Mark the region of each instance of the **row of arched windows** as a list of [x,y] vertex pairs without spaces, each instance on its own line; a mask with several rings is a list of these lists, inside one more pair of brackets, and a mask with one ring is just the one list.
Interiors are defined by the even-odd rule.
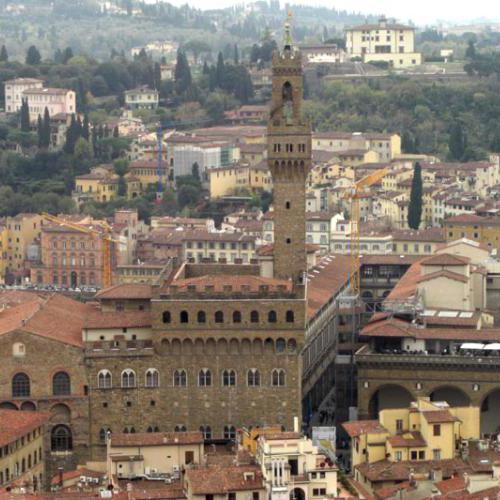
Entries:
[[[27,374],[22,372],[14,375],[12,379],[12,397],[30,397],[31,393],[31,380]],[[58,396],[71,394],[71,383],[70,376],[65,372],[62,371],[55,373],[52,379],[52,394]]]
[[[203,324],[207,322],[207,315],[205,311],[198,311],[196,315],[196,320],[198,324]],[[260,323],[260,313],[256,310],[251,310],[249,319],[251,323]],[[272,310],[267,313],[267,319],[268,323],[276,323],[278,320],[278,316],[276,311]],[[185,310],[179,312],[179,323],[189,323],[189,312]],[[214,323],[224,323],[224,312],[220,310],[214,313]],[[241,311],[233,311],[232,316],[232,323],[242,323],[242,315]],[[295,321],[293,309],[285,312],[285,321],[288,323],[292,323]],[[170,311],[164,311],[162,316],[163,323],[167,324],[172,322],[172,315]]]
[[[121,388],[133,388],[137,387],[137,380],[136,373],[131,369],[125,369],[121,374]],[[221,385],[225,387],[231,387],[236,386],[237,376],[236,370],[232,369],[226,369],[221,372]],[[286,377],[285,370],[277,368],[271,371],[270,385],[276,387],[281,387],[286,385]],[[113,387],[112,382],[112,376],[110,370],[101,370],[98,374],[97,384],[99,389],[108,389]],[[208,387],[213,385],[213,377],[211,369],[203,368],[198,373],[197,384],[201,387]],[[188,377],[186,369],[176,369],[173,374],[173,380],[172,382],[174,387],[187,387],[188,383]],[[155,369],[147,369],[145,376],[145,387],[159,387],[160,383],[159,371]],[[258,369],[252,368],[247,371],[246,384],[250,387],[261,386],[261,374]]]
[[96,260],[94,254],[90,254],[88,257],[88,262],[86,259],[86,255],[82,254],[78,255],[72,253],[68,255],[64,254],[61,255],[59,261],[59,257],[56,253],[52,253],[52,267],[58,267],[59,263],[63,266],[69,266],[74,267],[78,265],[80,267],[84,267],[88,264],[92,268],[96,267]]
[[[233,425],[224,425],[222,434],[225,439],[236,439],[236,427]],[[99,432],[99,440],[101,443],[105,443],[107,438],[113,433],[110,427],[102,427]],[[201,425],[198,430],[202,433],[204,439],[211,439],[213,434],[211,426],[207,425]],[[184,425],[176,425],[173,432],[187,432],[187,427]],[[145,432],[151,433],[156,432],[160,432],[160,428],[157,426],[148,426]],[[128,426],[123,429],[123,433],[136,433],[135,427],[131,426]]]

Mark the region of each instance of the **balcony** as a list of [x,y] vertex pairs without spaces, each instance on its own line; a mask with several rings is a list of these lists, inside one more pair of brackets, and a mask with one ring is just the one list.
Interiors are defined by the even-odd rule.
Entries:
[[423,354],[407,353],[403,351],[378,353],[374,351],[368,344],[357,351],[355,358],[356,364],[365,366],[380,367],[395,366],[432,367],[436,369],[454,367],[459,367],[464,369],[479,370],[497,370],[500,366],[500,356],[490,355],[486,356],[482,355],[448,354]]

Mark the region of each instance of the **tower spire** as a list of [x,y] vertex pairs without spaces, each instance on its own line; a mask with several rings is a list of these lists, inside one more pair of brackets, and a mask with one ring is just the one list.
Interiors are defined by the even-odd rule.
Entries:
[[293,42],[291,33],[291,29],[292,13],[290,10],[288,13],[287,19],[284,25],[284,49],[287,50],[291,50],[292,48]]

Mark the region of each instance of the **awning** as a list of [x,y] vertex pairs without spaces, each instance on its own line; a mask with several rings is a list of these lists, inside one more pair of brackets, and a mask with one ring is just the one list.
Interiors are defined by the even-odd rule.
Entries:
[[491,343],[493,344],[488,344],[484,346],[484,350],[500,350],[500,343]]
[[460,346],[460,349],[475,350],[481,350],[484,348],[484,344],[476,343],[465,343]]

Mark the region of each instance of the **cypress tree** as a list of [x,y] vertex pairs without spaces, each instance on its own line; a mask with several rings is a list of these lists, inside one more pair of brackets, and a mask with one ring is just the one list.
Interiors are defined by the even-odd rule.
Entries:
[[37,122],[37,128],[38,144],[38,148],[40,148],[40,149],[44,147],[43,128],[43,121],[41,115],[38,115]]
[[235,42],[234,47],[234,64],[237,65],[239,64],[239,53],[238,46]]
[[27,99],[22,99],[22,102],[20,110],[20,125],[21,131],[25,132],[29,132],[30,130],[30,121],[29,108]]
[[0,50],[0,62],[7,62],[8,60],[8,54],[5,45],[2,45],[1,49]]
[[84,117],[82,128],[82,137],[86,140],[88,141],[90,137],[90,127],[87,114],[85,114]]
[[222,52],[219,52],[218,57],[217,64],[215,72],[215,81],[216,87],[223,88],[225,83],[225,67],[224,60]]
[[70,125],[66,132],[66,140],[64,148],[64,151],[69,154],[73,154],[75,145],[78,138],[77,128],[78,128],[74,113],[71,117]]
[[189,66],[185,53],[180,49],[177,54],[177,59],[174,76],[175,85],[175,89],[178,94],[182,94],[186,92],[191,88],[192,82],[191,72]]
[[159,63],[155,61],[153,71],[153,79],[154,87],[156,90],[160,90],[161,84],[161,68]]
[[43,133],[42,135],[43,139],[43,147],[48,148],[50,145],[51,132],[50,123],[50,117],[49,112],[47,107],[45,107],[43,121],[43,129],[42,127]]
[[26,56],[26,61],[25,61],[27,65],[38,65],[41,61],[41,56],[37,48],[33,45],[28,48],[28,50]]
[[464,156],[467,145],[467,139],[461,123],[457,122],[452,126],[450,133],[449,141],[448,143],[451,159],[460,161]]
[[119,136],[119,130],[118,126],[115,126],[113,130],[113,136],[114,138],[118,138]]
[[415,165],[411,188],[410,200],[408,210],[408,224],[411,229],[418,230],[420,225],[422,213],[422,201],[423,187],[421,170],[421,166],[418,161]]

